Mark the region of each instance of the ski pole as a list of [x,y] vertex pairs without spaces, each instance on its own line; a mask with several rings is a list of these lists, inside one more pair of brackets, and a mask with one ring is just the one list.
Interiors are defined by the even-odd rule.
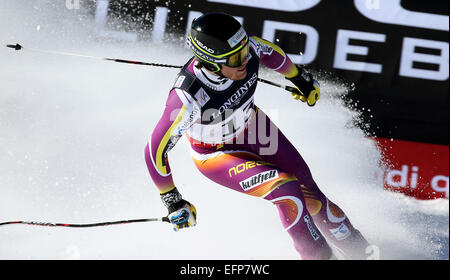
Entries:
[[[30,48],[26,48],[27,50],[44,53],[61,55],[72,56],[87,58],[102,60],[111,61],[121,63],[140,65],[147,66],[163,67],[172,68],[181,68],[184,66],[155,63],[138,61],[137,61],[113,58],[105,58],[93,56],[64,52],[44,50]],[[270,81],[258,77],[258,81],[274,86],[284,89],[289,92],[296,92],[296,89],[294,87],[286,86]],[[7,47],[10,48],[15,49],[16,51],[24,49],[23,45],[17,44],[8,44]]]
[[59,227],[74,227],[79,228],[92,227],[105,226],[123,224],[137,223],[146,222],[157,222],[155,221],[164,222],[170,222],[166,216],[161,218],[152,218],[140,219],[122,220],[118,221],[104,222],[84,224],[59,223],[44,222],[28,221],[17,221],[1,222],[0,225],[1,226],[19,224],[38,226]]

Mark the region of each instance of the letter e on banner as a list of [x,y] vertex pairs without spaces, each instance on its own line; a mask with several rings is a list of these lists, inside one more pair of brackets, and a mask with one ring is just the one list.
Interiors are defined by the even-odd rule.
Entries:
[[382,34],[366,32],[362,32],[349,30],[339,29],[338,32],[336,45],[335,54],[334,68],[341,69],[357,71],[378,73],[382,73],[382,65],[373,63],[351,61],[347,59],[347,54],[354,54],[358,55],[367,56],[369,52],[369,47],[350,45],[350,39],[354,39],[368,41],[381,42],[385,42],[386,38],[386,35]]
[[[410,38],[404,38],[400,69],[400,75],[410,77],[433,80],[444,81],[449,78],[449,44],[446,42],[435,41],[422,39]],[[436,70],[417,69],[413,67],[414,62],[422,62],[422,63],[438,65],[440,69]],[[417,47],[438,50],[440,51],[440,55],[423,54],[415,51]]]

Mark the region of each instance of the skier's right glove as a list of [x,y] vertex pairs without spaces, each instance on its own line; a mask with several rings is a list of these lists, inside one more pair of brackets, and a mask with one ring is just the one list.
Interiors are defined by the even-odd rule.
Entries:
[[303,68],[297,66],[298,72],[296,76],[289,78],[285,78],[289,80],[296,86],[296,88],[288,87],[295,99],[305,102],[310,106],[314,106],[320,97],[320,85],[318,81],[314,79],[312,75]]
[[182,228],[192,227],[196,225],[196,219],[197,213],[195,208],[192,204],[187,201],[183,199],[181,195],[175,187],[174,189],[168,192],[161,195],[162,203],[167,207],[168,211],[168,215],[167,217],[173,226],[174,231],[177,231]]

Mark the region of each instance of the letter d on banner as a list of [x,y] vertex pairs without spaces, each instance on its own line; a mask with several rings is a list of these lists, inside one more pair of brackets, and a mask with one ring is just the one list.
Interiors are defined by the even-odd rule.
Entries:
[[[393,187],[399,187],[403,188],[407,187],[408,177],[408,166],[406,165],[402,165],[402,169],[400,170],[391,170],[387,173],[386,178],[386,180],[387,184]],[[394,179],[399,177],[399,180]]]

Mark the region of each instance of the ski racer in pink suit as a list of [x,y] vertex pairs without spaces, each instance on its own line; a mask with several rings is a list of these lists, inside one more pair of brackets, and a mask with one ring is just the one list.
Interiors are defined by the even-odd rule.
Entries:
[[256,88],[260,63],[282,74],[299,89],[291,94],[312,107],[320,97],[319,85],[307,71],[293,64],[287,55],[276,45],[260,38],[248,35],[239,22],[229,15],[221,13],[207,13],[193,21],[188,39],[188,43],[195,56],[185,64],[168,96],[164,112],[155,129],[145,150],[145,158],[150,175],[160,192],[163,204],[168,208],[168,217],[175,230],[196,225],[197,211],[193,205],[182,198],[173,181],[167,154],[184,134],[189,139],[194,163],[199,171],[214,182],[242,193],[263,198],[276,205],[284,228],[292,238],[301,258],[306,260],[335,258],[328,241],[349,259],[365,259],[365,249],[369,245],[360,232],[353,227],[345,213],[322,193],[316,184],[307,165],[297,150],[269,118],[254,103],[254,95]]

